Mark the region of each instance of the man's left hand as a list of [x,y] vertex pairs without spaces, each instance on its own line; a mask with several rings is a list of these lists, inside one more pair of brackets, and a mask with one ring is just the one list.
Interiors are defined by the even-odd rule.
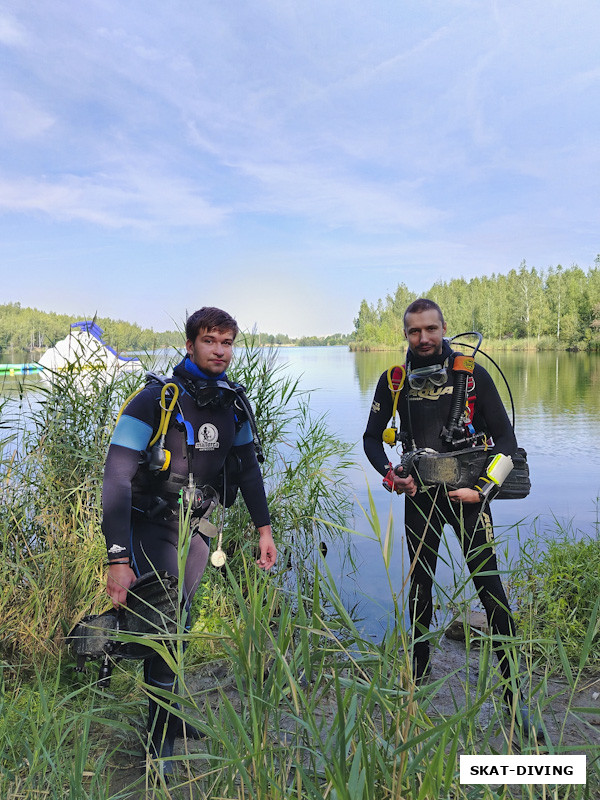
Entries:
[[262,569],[268,570],[276,563],[277,553],[270,526],[264,526],[259,529],[259,542],[260,556],[255,563]]
[[472,504],[480,502],[479,492],[477,490],[469,488],[462,488],[448,492],[448,496],[451,501]]

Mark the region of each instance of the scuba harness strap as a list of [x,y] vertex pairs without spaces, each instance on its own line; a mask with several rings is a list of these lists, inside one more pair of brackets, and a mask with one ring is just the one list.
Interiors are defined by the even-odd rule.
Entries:
[[[185,419],[179,399],[182,391],[186,391],[199,407],[211,404],[221,404],[225,407],[235,405],[237,431],[246,419],[249,424],[257,460],[263,464],[264,455],[253,410],[243,386],[225,378],[214,381],[190,378],[179,364],[174,371],[177,382],[153,372],[147,373],[145,385],[132,394],[124,403],[118,413],[117,421],[130,401],[146,387],[158,384],[162,387],[159,400],[160,416],[157,428],[140,463],[145,464],[154,485],[149,488],[153,498],[151,506],[136,509],[151,519],[163,514],[170,515],[176,511],[177,502],[180,498],[186,510],[191,507],[196,523],[202,522],[201,528],[211,528],[202,532],[211,537],[217,532],[207,518],[216,504],[207,510],[207,497],[211,494],[211,502],[217,494],[211,486],[196,487],[193,474],[194,432],[190,423]],[[239,459],[235,453],[229,453],[226,459],[217,488],[220,495],[220,501],[226,509],[234,503],[238,491],[236,472],[240,471]],[[170,471],[171,453],[163,447],[168,430],[174,424],[182,433],[182,445],[188,466],[188,475],[183,475]]]
[[[442,365],[427,367],[412,372],[408,363],[406,367],[391,366],[387,372],[388,386],[393,398],[392,416],[388,427],[382,432],[383,443],[394,446],[399,440],[406,448],[397,469],[390,468],[382,483],[389,492],[393,487],[392,471],[404,477],[413,473],[423,489],[436,485],[444,485],[450,490],[465,487],[476,488],[482,501],[488,501],[495,497],[504,498],[525,498],[529,493],[531,485],[525,451],[519,447],[513,457],[498,454],[489,459],[487,434],[475,431],[472,422],[473,410],[469,403],[468,386],[473,386],[474,358],[481,345],[482,337],[479,332],[468,332],[458,336],[474,335],[479,338],[470,357],[458,352],[452,352],[451,368],[453,375],[452,400],[447,423],[441,428],[440,439],[452,450],[444,454],[428,448],[417,448],[413,434],[409,393],[406,398],[407,430],[401,432],[395,424],[400,393],[407,377],[411,388],[421,389],[429,379],[436,387],[446,382],[446,369],[449,359]],[[406,449],[407,441],[411,449]]]
[[396,418],[399,399],[406,377],[406,370],[405,366],[394,365],[388,369],[387,374],[388,387],[392,393],[393,401],[393,407],[392,414],[389,425],[383,432],[383,441],[389,445],[395,445],[401,438],[399,420],[396,424]]

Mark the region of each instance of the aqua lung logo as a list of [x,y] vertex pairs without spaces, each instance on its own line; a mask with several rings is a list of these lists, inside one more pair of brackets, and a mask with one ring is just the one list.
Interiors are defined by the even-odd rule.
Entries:
[[198,441],[195,445],[196,449],[205,451],[218,449],[220,445],[218,438],[218,430],[212,423],[203,423],[198,430]]
[[440,387],[435,387],[427,385],[423,388],[418,390],[416,389],[410,389],[409,393],[411,400],[421,399],[434,400],[438,400],[443,395],[452,394],[453,388],[452,386]]

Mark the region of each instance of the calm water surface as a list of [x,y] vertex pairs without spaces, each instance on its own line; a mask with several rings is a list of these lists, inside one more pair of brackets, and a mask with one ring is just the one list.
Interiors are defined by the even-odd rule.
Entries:
[[[532,480],[532,491],[527,499],[495,501],[492,505],[500,565],[505,566],[518,557],[521,543],[533,534],[531,530],[556,531],[557,523],[586,534],[594,533],[600,484],[600,357],[596,355],[557,353],[491,353],[508,378],[516,408],[515,428],[519,444],[527,450]],[[386,520],[391,509],[394,517],[395,543],[391,567],[395,591],[400,593],[407,569],[403,530],[403,498],[390,496],[382,487],[380,478],[368,462],[362,451],[362,436],[378,377],[389,365],[404,363],[404,353],[351,353],[345,347],[281,348],[280,359],[290,373],[301,378],[301,387],[311,391],[311,407],[316,412],[328,412],[331,428],[345,441],[356,443],[355,454],[359,468],[353,473],[349,487],[355,499],[355,516],[353,526],[360,535],[353,536],[355,548],[355,568],[334,553],[327,556],[330,566],[352,605],[357,602],[367,630],[375,634],[384,624],[391,606],[390,593],[379,546],[369,539],[372,532],[359,506],[368,504],[367,481],[371,487],[381,521]],[[455,570],[462,570],[462,557],[454,535],[450,530],[446,544],[441,547],[436,579],[442,585],[452,585]],[[510,412],[509,394],[496,368],[479,355],[477,360],[490,371]],[[400,459],[390,451],[391,461],[395,463]]]
[[[597,499],[600,495],[600,355],[553,353],[492,353],[493,358],[502,367],[513,393],[516,409],[516,431],[519,444],[527,450],[533,489],[526,500],[494,501],[493,510],[500,567],[514,561],[533,530],[556,532],[557,526],[569,527],[581,534],[596,533]],[[356,444],[354,451],[357,467],[349,478],[348,492],[354,497],[354,565],[330,548],[327,561],[350,607],[357,607],[366,631],[376,636],[384,629],[392,603],[379,545],[372,540],[372,532],[359,506],[368,506],[367,483],[371,486],[380,519],[386,521],[391,510],[394,518],[395,543],[390,569],[394,591],[400,593],[408,569],[403,533],[403,498],[392,497],[381,487],[381,481],[362,453],[362,436],[378,376],[391,365],[404,363],[404,351],[380,353],[350,353],[345,347],[280,348],[279,360],[290,374],[300,378],[300,387],[311,392],[311,409],[316,413],[328,413],[330,427],[342,440]],[[453,532],[449,532],[447,542],[442,544],[436,578],[441,586],[452,586],[455,573],[462,570],[462,556]],[[496,381],[508,409],[509,395],[497,370],[484,357],[477,358],[488,369]],[[15,379],[4,382],[4,390],[16,387]],[[392,463],[400,458],[390,453]],[[0,359],[12,363],[14,357]]]

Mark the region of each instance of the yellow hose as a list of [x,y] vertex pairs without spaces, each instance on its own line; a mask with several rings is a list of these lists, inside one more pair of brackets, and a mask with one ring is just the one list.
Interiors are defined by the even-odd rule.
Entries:
[[[159,439],[161,435],[166,435],[171,416],[178,399],[179,392],[179,388],[175,383],[171,382],[162,386],[160,403],[161,411],[161,416],[159,426],[156,434],[150,442],[148,446],[150,447]],[[116,425],[128,404],[142,391],[147,387],[142,386],[130,395],[121,406],[116,418],[115,425]],[[172,390],[172,398],[167,407],[166,403],[166,394],[168,389]]]
[[[157,432],[148,445],[150,448],[161,436],[165,436],[167,432],[170,419],[174,408],[178,400],[179,390],[178,386],[174,383],[167,383],[162,387],[160,404],[161,410],[161,417]],[[172,389],[172,397],[167,407],[166,403],[166,394],[168,389]]]
[[[387,374],[388,387],[392,393],[394,400],[391,420],[395,420],[400,392],[404,384],[406,376],[406,369],[402,366],[398,367],[394,365],[388,369]],[[396,389],[392,382],[392,376],[393,370],[397,369],[397,368],[401,370],[401,379]]]

